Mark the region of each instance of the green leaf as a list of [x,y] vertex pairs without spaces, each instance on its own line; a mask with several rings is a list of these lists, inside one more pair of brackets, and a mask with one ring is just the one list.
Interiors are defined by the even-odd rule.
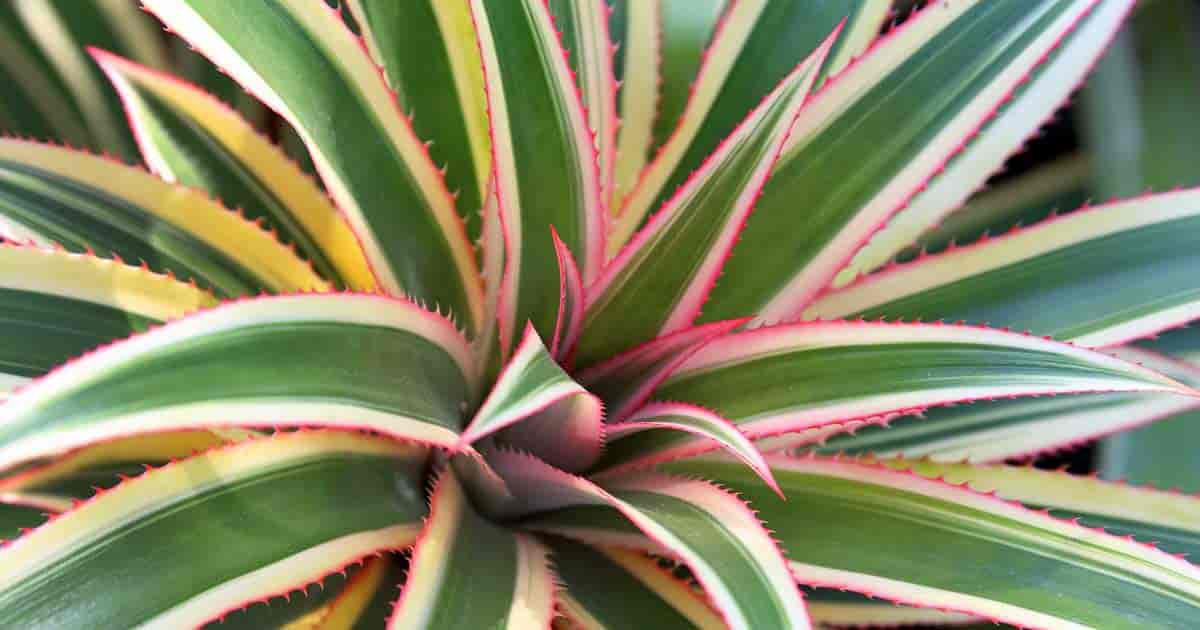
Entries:
[[67,88],[50,68],[49,64],[23,26],[13,9],[14,3],[0,4],[0,85],[7,87],[0,99],[0,123],[7,134],[23,134],[40,139],[57,139],[75,146],[88,146],[91,139],[81,112],[77,110]]
[[617,139],[613,194],[607,200],[610,214],[615,215],[623,204],[624,199],[634,189],[649,158],[652,146],[653,125],[656,119],[659,89],[662,76],[658,63],[651,63],[647,60],[660,60],[661,30],[660,0],[611,0],[610,35],[616,48],[614,53],[613,74],[619,83],[617,105],[620,122]]
[[211,0],[164,1],[149,0],[143,4],[163,22],[230,74],[245,88],[291,123],[302,136],[328,189],[359,238],[382,288],[453,313],[471,331],[479,330],[483,321],[482,289],[468,237],[437,167],[401,112],[379,69],[337,14],[322,3],[297,0],[270,3]]
[[287,243],[294,244],[319,274],[341,286],[363,291],[376,290],[375,281],[364,254],[349,226],[314,181],[233,110],[193,85],[97,49],[90,51],[118,91],[144,158],[150,169],[164,179],[207,191],[228,206],[238,208],[247,219],[260,222]]
[[438,479],[430,499],[430,517],[414,549],[407,580],[387,627],[397,630],[415,628],[507,628],[514,630],[549,626],[552,617],[555,585],[548,562],[548,552],[535,538],[499,527],[476,514],[453,473],[446,471]]
[[[12,42],[27,53],[0,65],[11,66],[17,76],[41,75],[31,86],[31,93],[39,109],[48,112],[55,110],[63,113],[50,113],[50,118],[58,124],[66,118],[74,118],[70,127],[55,126],[69,134],[61,138],[132,161],[137,155],[116,94],[107,84],[99,68],[92,63],[84,49],[89,46],[96,46],[159,68],[167,66],[166,47],[153,22],[132,3],[105,0],[80,2],[72,0],[30,0],[12,4],[5,28],[19,29],[22,43]],[[76,128],[76,120],[86,127],[83,136]],[[24,83],[9,89],[27,89]]]
[[924,477],[939,478],[956,485],[965,484],[976,492],[988,493],[1035,508],[1050,510],[1051,515],[1077,520],[1086,527],[1100,527],[1114,535],[1131,535],[1168,553],[1194,557],[1200,554],[1200,499],[1194,496],[1140,487],[1029,467],[975,465],[903,460],[884,460],[882,464],[897,470],[909,470]]
[[432,0],[398,2],[391,0],[351,0],[346,3],[360,27],[373,57],[383,68],[402,110],[409,113],[416,137],[435,141],[428,148],[433,163],[444,166],[447,187],[457,192],[456,205],[473,241],[479,237],[481,228],[480,215],[490,167],[490,155],[481,61],[467,3]]
[[[1200,252],[1193,246],[1200,231],[1200,191],[1193,190],[1149,196],[1072,213],[1025,229],[875,274],[819,300],[805,314],[811,317],[882,317],[929,320],[948,319],[1007,326],[1094,347],[1112,346],[1182,324],[1200,315],[1200,289],[1196,285],[1193,271],[1200,262]],[[1071,309],[1046,309],[1045,303],[1071,304]]]
[[704,52],[709,45],[720,18],[727,11],[726,0],[659,0],[661,7],[661,58],[660,63],[661,81],[657,114],[654,121],[652,151],[664,145],[680,121],[703,59]]
[[19,537],[24,530],[34,528],[46,521],[46,510],[40,507],[16,502],[7,497],[0,499],[0,550],[13,539]]
[[0,468],[103,440],[156,431],[225,426],[314,425],[374,430],[401,439],[422,441],[449,447],[456,443],[464,412],[474,399],[476,386],[469,345],[449,322],[408,302],[376,295],[328,294],[253,299],[230,304],[180,320],[89,355],[55,371],[9,399],[0,409]]
[[694,321],[738,236],[804,102],[823,61],[837,35],[836,29],[810,57],[793,69],[783,82],[748,116],[606,268],[597,281],[588,287],[588,306],[576,359],[583,365],[593,364],[638,344],[687,328]]
[[[1200,400],[1172,395],[1118,393],[988,401],[930,410],[918,416],[907,416],[876,426],[857,427],[853,433],[834,435],[816,450],[826,453],[870,453],[881,456],[929,457],[939,461],[963,461],[985,462],[1027,457],[1068,447],[1143,425],[1155,426],[1162,419],[1200,407]],[[1113,350],[1113,355],[1193,386],[1200,385],[1200,369],[1149,351],[1126,347]]]
[[[610,254],[618,251],[657,208],[673,197],[675,193],[738,126],[741,121],[801,63],[818,49],[826,39],[862,2],[823,2],[815,0],[752,0],[731,4],[707,49],[687,103],[671,136],[639,178],[636,188],[624,199],[609,245]],[[820,68],[814,68],[814,81]],[[638,63],[648,62],[644,56]]]
[[603,443],[602,432],[603,408],[599,401],[573,380],[557,363],[533,328],[528,326],[522,341],[504,368],[488,396],[457,441],[460,450],[490,435],[500,432],[496,437],[500,443],[532,452],[553,465],[572,470],[586,470],[599,455]]
[[176,274],[210,288],[223,297],[236,297],[248,294],[328,289],[328,284],[313,271],[310,265],[264,230],[200,192],[163,181],[138,168],[127,166],[116,161],[63,148],[14,139],[0,139],[0,233],[11,240],[60,245],[72,251],[94,253],[103,257],[145,262],[153,271]]
[[613,192],[613,180],[617,146],[618,119],[616,98],[618,89],[613,68],[614,45],[609,32],[609,8],[606,0],[549,0],[547,4],[554,18],[554,26],[558,29],[573,72],[576,78],[594,142],[599,171],[602,203],[606,204]]
[[[968,326],[850,322],[815,322],[756,329],[712,341],[683,364],[656,392],[656,399],[693,403],[710,409],[733,422],[751,438],[806,431],[799,442],[816,442],[829,433],[846,430],[852,422],[911,412],[933,406],[988,398],[1078,392],[1170,392],[1197,395],[1190,388],[1129,362],[1100,353],[1034,337]],[[687,438],[642,435],[622,440],[633,449],[650,448],[645,442],[671,439],[681,445]]]
[[[816,585],[845,588],[897,601],[954,610],[1026,626],[1066,628],[1099,627],[1107,628],[1188,627],[1200,610],[1200,569],[1182,560],[1131,541],[1099,533],[967,489],[873,465],[834,459],[771,458],[772,469],[789,500],[785,503],[769,491],[737,461],[695,460],[665,465],[670,472],[706,477],[745,496],[786,548],[790,565],[798,581]],[[1014,574],[1029,578],[1021,584],[1013,583]]]
[[505,243],[505,268],[499,304],[500,342],[505,354],[512,350],[517,332],[529,321],[543,337],[551,338],[557,317],[559,276],[555,264],[555,244],[550,232],[553,228],[578,262],[584,282],[591,284],[603,263],[605,218],[596,168],[595,149],[584,110],[545,1],[521,0],[516,8],[511,0],[474,0],[471,5],[480,40],[487,89],[495,184]]
[[[1065,213],[1084,205],[1089,200],[1087,186],[1090,170],[1089,158],[1081,154],[1072,154],[1055,160],[1026,174],[1015,177],[981,193],[946,217],[944,221],[924,234],[912,245],[897,254],[896,261],[907,262],[924,254],[937,253],[974,242],[987,235],[998,235],[1021,226],[1031,225],[1059,213]],[[841,277],[847,276],[845,269]]]
[[558,605],[567,617],[585,628],[618,628],[649,627],[662,629],[723,628],[720,617],[703,603],[700,592],[659,566],[657,560],[647,555],[612,548],[597,549],[565,539],[548,536],[544,541],[551,551],[556,575],[566,588],[557,595]]
[[514,511],[530,515],[522,522],[537,530],[565,535],[591,543],[638,548],[677,557],[686,563],[731,628],[808,628],[809,624],[802,599],[775,544],[751,511],[736,497],[702,481],[683,480],[659,475],[625,476],[600,486],[550,467],[535,458],[501,451],[488,459],[516,496]]
[[[979,619],[971,615],[943,611],[934,609],[904,606],[854,593],[833,589],[805,589],[807,607],[814,621],[823,625],[839,628],[953,627],[961,630],[966,624]],[[987,629],[996,630],[995,624],[987,622]]]
[[22,246],[0,246],[0,315],[5,323],[0,329],[0,391],[7,392],[27,379],[40,376],[57,366],[96,347],[215,303],[211,295],[194,287],[140,268],[89,256]]
[[[1006,160],[1021,149],[1023,145],[1069,98],[1107,47],[1129,10],[1129,3],[1112,2],[1107,6],[1099,5],[1091,10],[1091,14],[1063,40],[1047,59],[1031,71],[1027,79],[975,134],[967,140],[962,150],[955,155],[907,203],[851,262],[842,275],[852,277],[856,273],[866,273],[878,267],[956,209],[994,173],[1002,169]],[[1053,165],[1040,165],[1041,170]]]
[[[626,420],[608,426],[606,432],[605,456],[597,465],[601,475],[610,478],[623,472],[648,467],[654,464],[687,457],[690,453],[688,448],[661,448],[661,444],[650,443],[645,451],[626,450],[621,443],[622,438],[648,431],[658,433],[683,432],[715,444],[739,459],[757,473],[768,486],[779,489],[759,450],[734,424],[714,413],[701,407],[680,403],[651,403],[643,407]],[[709,450],[709,445],[702,445],[699,450]]]
[[638,409],[650,396],[655,388],[681,364],[707,343],[739,327],[749,320],[735,320],[691,327],[674,334],[661,337],[578,372],[575,378],[604,402],[609,422],[620,422]]
[[19,469],[0,479],[0,494],[13,492],[25,494],[53,495],[78,499],[90,498],[99,488],[106,489],[115,485],[123,478],[140,474],[147,465],[158,466],[227,444],[261,436],[258,432],[239,429],[215,429],[160,432],[110,440],[74,450],[49,462],[37,462]]
[[334,432],[299,432],[236,445],[154,470],[102,494],[0,550],[0,624],[16,627],[92,628],[156,624],[166,627],[195,627],[257,599],[303,587],[366,555],[411,544],[418,532],[424,511],[418,478],[426,450],[393,442]]
[[[711,321],[754,314],[759,323],[793,320],[823,290],[858,248],[942,168],[1059,44],[1078,29],[1098,19],[1114,31],[1132,0],[1043,0],[1034,3],[963,0],[930,4],[833,81],[802,112],[754,214],[746,226],[705,309],[704,318]],[[792,228],[800,216],[806,228],[799,232]]]

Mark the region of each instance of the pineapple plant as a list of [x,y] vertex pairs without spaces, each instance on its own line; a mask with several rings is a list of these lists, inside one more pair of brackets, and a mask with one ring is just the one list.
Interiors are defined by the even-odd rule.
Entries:
[[[0,12],[3,77],[31,77],[0,113],[11,134],[0,141],[0,535],[0,626],[25,628],[222,627],[791,628],[994,622],[1042,628],[1190,628],[1200,613],[1200,571],[1182,555],[1200,548],[1200,501],[1190,496],[1010,464],[1198,407],[1197,337],[1184,326],[1200,313],[1200,192],[1186,189],[1104,202],[989,237],[1047,183],[1070,177],[1071,165],[1025,176],[981,196],[972,196],[1072,93],[1135,6],[1133,0],[934,0],[888,28],[888,0],[346,0],[142,0],[173,44],[128,3],[17,0]],[[315,178],[259,129],[265,108],[288,125],[273,135],[315,170]],[[229,78],[170,61],[184,41]],[[232,80],[251,97],[210,94]],[[1133,344],[1164,332],[1161,345]]]

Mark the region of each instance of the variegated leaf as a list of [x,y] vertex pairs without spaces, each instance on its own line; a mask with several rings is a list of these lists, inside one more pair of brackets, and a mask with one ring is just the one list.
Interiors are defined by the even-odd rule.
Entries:
[[219,307],[172,323],[88,355],[49,374],[0,406],[0,471],[15,464],[103,440],[147,432],[221,426],[315,425],[374,430],[394,437],[450,447],[456,444],[464,412],[475,399],[477,386],[468,343],[448,321],[399,299],[373,295],[327,294],[252,299]]
[[452,313],[470,332],[479,330],[484,322],[483,293],[470,242],[443,178],[366,49],[333,9],[320,2],[297,0],[267,3],[214,0],[145,0],[146,8],[294,126],[304,141],[325,184],[357,234],[382,289]]
[[197,191],[163,181],[138,168],[117,161],[64,148],[13,139],[0,139],[0,236],[20,242],[30,241],[43,245],[59,244],[73,251],[145,263],[155,271],[172,273],[194,281],[226,298],[264,292],[282,292],[328,289],[329,285],[315,273],[310,265],[258,226]]
[[[848,589],[904,603],[936,607],[1020,625],[1061,628],[1102,628],[1188,627],[1200,607],[1200,569],[1180,559],[1130,540],[1101,533],[960,487],[871,464],[832,459],[779,457],[768,460],[789,501],[776,498],[742,463],[729,460],[693,460],[665,465],[672,472],[713,479],[744,496],[787,549],[789,563],[797,580],[813,585]],[[1034,581],[1014,589],[1013,575],[1027,576]]]
[[[259,599],[301,588],[363,557],[412,544],[424,512],[417,475],[423,465],[425,449],[333,432],[298,432],[242,443],[154,470],[100,494],[0,550],[0,622],[7,626],[73,628],[152,626],[170,628],[198,626]],[[186,563],[186,573],[171,570]]]
[[[1194,270],[1200,263],[1200,190],[1189,190],[1118,202],[1065,215],[1028,228],[893,268],[826,296],[805,312],[809,317],[832,318],[855,316],[929,320],[954,319],[1027,330],[1092,347],[1110,346],[1153,334],[1200,316],[1200,287],[1195,283]],[[1068,308],[1044,308],[1049,301],[1072,305]]]
[[237,113],[197,87],[179,79],[94,48],[91,53],[117,89],[147,166],[165,180],[205,190],[228,206],[238,208],[246,218],[260,222],[286,242],[294,245],[323,277],[353,290],[374,291],[376,283],[363,251],[349,226],[315,182]]

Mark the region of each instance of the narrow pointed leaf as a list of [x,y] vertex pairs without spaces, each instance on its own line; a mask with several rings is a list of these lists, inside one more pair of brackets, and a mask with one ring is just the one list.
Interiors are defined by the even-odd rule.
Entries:
[[[625,200],[619,212],[610,244],[612,253],[623,246],[652,213],[675,193],[736,128],[741,120],[803,61],[814,53],[822,43],[862,2],[822,2],[811,0],[749,0],[732,3],[718,25],[677,126],[641,176],[635,189]],[[821,72],[819,62],[812,78]]]
[[568,359],[571,355],[582,331],[585,305],[583,281],[574,257],[564,243],[558,238],[557,233],[552,233],[559,270],[559,305],[550,352],[560,361]]
[[[704,312],[708,320],[754,315],[760,323],[796,319],[816,295],[823,290],[859,247],[916,193],[996,111],[1063,40],[1092,20],[1126,12],[1131,0],[1050,0],[1031,4],[962,0],[930,4],[877,44],[816,96],[802,113],[751,220],[746,227]],[[807,228],[800,233],[789,228],[795,221],[799,211]]]
[[[610,33],[616,47],[614,54],[614,74],[619,83],[617,104],[620,121],[617,140],[613,193],[608,202],[610,215],[617,213],[626,197],[634,188],[650,156],[662,73],[660,69],[661,43],[661,0],[611,0]],[[610,241],[610,254],[615,249]]]
[[816,52],[795,68],[766,100],[748,116],[607,267],[588,291],[588,307],[578,353],[578,360],[586,366],[640,343],[687,328],[697,317],[764,184],[825,57],[837,34],[836,29]]
[[748,320],[735,320],[692,327],[641,345],[582,371],[575,378],[605,403],[608,422],[618,422],[626,418],[648,399],[656,387],[679,366],[708,342],[734,330]]
[[23,531],[34,528],[47,520],[46,512],[42,507],[28,505],[23,502],[10,502],[0,499],[0,542],[0,550],[12,540],[18,538]]
[[551,551],[556,574],[566,588],[558,595],[559,605],[566,617],[583,628],[599,630],[606,628],[651,627],[665,630],[699,628],[710,630],[724,628],[720,616],[705,604],[703,594],[659,566],[657,560],[647,555],[613,548],[597,549],[565,539],[547,536],[546,543]]
[[531,457],[510,453],[499,453],[490,461],[516,494],[518,511],[543,513],[526,521],[530,527],[578,538],[593,543],[638,547],[673,556],[686,562],[729,626],[737,629],[771,627],[806,628],[810,626],[801,596],[773,540],[761,527],[757,518],[738,498],[704,482],[677,479],[658,475],[631,476],[616,480],[602,488],[586,480],[563,473]]
[[[236,445],[154,470],[103,493],[0,550],[0,619],[8,626],[73,628],[124,627],[153,624],[165,627],[196,627],[253,601],[300,588],[367,555],[404,546],[416,538],[424,511],[417,476],[424,458],[424,449],[343,433],[301,432]],[[183,561],[187,572],[170,570]]]
[[0,390],[12,391],[5,386],[43,375],[56,366],[100,345],[140,332],[151,326],[215,304],[211,295],[194,287],[140,268],[89,256],[29,247],[0,245],[0,315],[4,321],[0,333]]
[[941,610],[900,605],[850,592],[832,589],[806,589],[805,594],[809,611],[814,621],[831,627],[844,628],[962,627],[973,622],[982,621],[977,617],[961,613],[946,612]]
[[[1200,259],[1195,243],[1200,233],[1200,191],[1190,190],[1119,202],[1062,216],[1023,230],[897,267],[825,296],[806,313],[813,317],[882,316],[923,320],[950,319],[1001,325],[1064,339],[1090,347],[1115,345],[1185,323],[1200,315],[1200,292],[1192,273]],[[1072,304],[1071,310],[1043,308],[1048,300]]]
[[443,628],[508,628],[514,630],[549,626],[552,615],[554,582],[548,562],[548,552],[535,538],[499,527],[475,513],[453,473],[443,472],[434,488],[430,503],[430,516],[414,549],[407,580],[388,627],[392,629]]
[[[77,2],[69,0],[24,0],[12,4],[12,14],[44,63],[38,69],[43,76],[54,76],[66,93],[48,102],[42,103],[42,107],[78,111],[90,138],[81,145],[111,153],[129,161],[136,158],[136,150],[116,94],[107,83],[101,71],[89,58],[85,50],[86,46],[97,46],[160,68],[166,65],[166,48],[152,21],[131,4],[111,1]],[[36,98],[46,98],[50,93],[43,92]]]
[[[896,255],[896,260],[902,262],[910,261],[925,253],[938,253],[977,241],[987,235],[998,235],[1020,226],[1029,226],[1056,214],[1071,211],[1087,203],[1089,199],[1087,188],[1091,175],[1091,165],[1087,155],[1073,154],[1055,160],[1035,170],[983,191],[961,207],[955,210],[940,223],[923,234],[911,245]],[[844,270],[838,277],[846,280],[835,284],[841,286],[854,279]]]
[[472,239],[478,238],[481,228],[480,215],[490,167],[486,106],[483,90],[482,66],[467,3],[432,0],[398,2],[387,0],[350,0],[346,5],[362,29],[363,36],[374,58],[383,68],[402,109],[410,115],[416,137],[435,141],[428,149],[433,163],[445,167],[446,187],[458,193],[456,204]]
[[684,432],[717,445],[742,461],[759,475],[766,484],[778,491],[778,486],[758,449],[735,425],[711,411],[688,404],[659,402],[647,405],[622,422],[608,426],[605,456],[597,466],[606,477],[667,461],[683,458],[690,454],[686,447],[679,449],[656,449],[654,444],[646,451],[625,451],[621,438],[648,431],[663,433],[670,432]]
[[0,235],[14,227],[18,237],[25,233],[40,245],[59,244],[74,252],[90,251],[103,256],[145,262],[153,270],[191,279],[227,298],[267,291],[323,290],[329,287],[306,262],[264,230],[199,192],[163,181],[142,170],[112,160],[67,149],[6,138],[0,142]]
[[[985,462],[1028,457],[1070,447],[1199,408],[1200,400],[1173,395],[1116,393],[1012,400],[982,401],[968,405],[929,410],[919,416],[908,416],[894,420],[883,426],[865,426],[854,432],[835,435],[817,449],[823,452],[869,453],[880,456],[928,457],[940,461],[962,461]],[[1193,386],[1200,385],[1200,369],[1149,351],[1128,347],[1115,349],[1111,354]]]
[[[834,322],[816,322],[757,329],[712,341],[687,361],[657,390],[656,399],[694,403],[712,410],[735,423],[751,438],[815,429],[968,400],[1074,392],[1172,392],[1195,396],[1193,389],[1137,365],[1102,354],[1034,337],[968,326]],[[627,438],[630,444],[651,440],[650,433]],[[686,438],[658,436],[654,439],[683,443]]]
[[496,437],[502,442],[531,451],[547,461],[572,470],[583,470],[590,466],[598,455],[602,440],[601,428],[603,411],[599,401],[573,380],[556,362],[531,326],[526,329],[524,339],[506,365],[485,401],[459,438],[459,448],[463,448],[499,431],[506,430]]
[[580,90],[590,129],[594,138],[600,179],[601,199],[605,204],[612,194],[618,122],[617,111],[617,88],[613,65],[613,45],[609,30],[609,8],[606,0],[549,0],[547,4],[551,11]]
[[924,477],[939,478],[956,485],[965,484],[977,492],[988,493],[1035,508],[1048,509],[1056,516],[1077,519],[1086,527],[1099,527],[1115,535],[1131,535],[1168,553],[1195,558],[1200,552],[1200,498],[1176,492],[1163,491],[1029,467],[993,465],[986,466],[906,460],[882,460],[884,465],[897,470],[909,470]]
[[1064,102],[1081,83],[1124,21],[1127,8],[1118,2],[1092,9],[1096,12],[1073,31],[1046,60],[1031,73],[1027,80],[978,132],[968,140],[966,146],[946,164],[944,170],[934,176],[880,232],[872,237],[870,243],[857,254],[845,273],[866,273],[878,267],[956,209],[1014,154]]
[[90,136],[81,112],[74,108],[68,89],[49,68],[48,62],[39,55],[36,43],[31,39],[12,9],[13,2],[0,7],[0,78],[6,86],[21,86],[21,89],[8,89],[0,100],[0,110],[3,114],[1,128],[8,134],[22,134],[40,139],[54,138],[76,146],[89,146]]
[[557,314],[555,248],[550,229],[554,229],[578,262],[585,283],[593,281],[604,258],[604,218],[594,144],[582,104],[546,4],[541,0],[520,0],[518,10],[510,0],[473,0],[471,5],[483,59],[487,89],[495,187],[506,246],[505,267],[500,305],[500,346],[508,352],[518,331],[529,321],[544,337],[551,337]]
[[254,431],[233,429],[161,432],[105,441],[69,452],[46,463],[39,463],[23,468],[0,479],[0,493],[15,492],[24,493],[51,494],[79,499],[89,498],[100,488],[105,489],[117,484],[123,477],[140,475],[146,465],[159,466],[230,443],[262,436]]
[[[765,488],[740,462],[691,460],[666,465],[668,471],[710,478],[745,496],[786,548],[796,579],[814,585],[844,588],[896,601],[954,610],[1018,625],[1063,628],[1187,627],[1200,608],[1200,569],[1180,559],[1137,543],[1090,530],[963,488],[874,465],[831,459],[770,458],[772,468],[789,500],[785,503]],[[1037,576],[1034,583],[1014,589],[1011,575]]]
[[661,84],[659,88],[658,109],[654,122],[652,151],[664,145],[678,124],[686,106],[703,59],[721,17],[729,9],[726,0],[659,0],[661,7]]
[[149,0],[143,4],[172,30],[179,34],[295,127],[304,141],[329,191],[353,227],[382,288],[453,313],[471,332],[479,329],[483,320],[482,290],[468,237],[437,167],[400,109],[383,76],[362,45],[333,10],[321,3],[296,0],[274,3],[189,0],[182,2]]
[[153,172],[168,181],[206,190],[229,207],[238,207],[249,220],[260,220],[287,243],[292,243],[323,277],[349,288],[366,291],[376,288],[373,275],[358,241],[344,219],[313,180],[233,110],[195,86],[95,48],[91,52],[118,91],[145,162]]
[[383,616],[375,617],[370,613],[381,612],[372,609],[372,604],[382,595],[390,600],[395,586],[388,578],[399,578],[399,572],[395,570],[393,560],[387,556],[369,559],[360,571],[355,573],[342,590],[330,603],[324,606],[307,620],[313,622],[310,627],[299,626],[295,630],[337,630],[357,627],[359,623],[369,623],[383,621]]
[[476,394],[468,344],[449,322],[404,301],[374,295],[329,294],[254,299],[223,306],[175,322],[98,351],[58,369],[9,399],[0,409],[0,471],[15,464],[106,439],[147,432],[218,426],[312,425],[370,429],[401,439],[418,440],[449,447],[456,443],[464,411]]

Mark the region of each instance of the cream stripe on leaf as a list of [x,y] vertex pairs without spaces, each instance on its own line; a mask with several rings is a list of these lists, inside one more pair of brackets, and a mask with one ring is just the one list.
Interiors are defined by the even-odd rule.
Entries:
[[596,150],[600,179],[602,205],[606,206],[613,193],[613,176],[615,164],[618,123],[617,108],[617,87],[614,71],[614,46],[609,31],[609,4],[604,0],[550,0],[547,4],[551,11],[578,85]]
[[576,359],[585,366],[661,336],[687,329],[699,314],[709,292],[753,207],[793,123],[837,34],[836,28],[814,53],[794,68],[767,98],[762,101],[618,255],[605,268],[598,280],[588,288],[587,310]]
[[610,215],[615,215],[622,206],[625,198],[635,186],[650,156],[653,142],[653,126],[656,120],[660,81],[664,78],[660,70],[662,16],[660,12],[662,0],[613,0],[610,5],[610,34],[616,47],[614,54],[614,74],[618,81],[617,104],[619,119],[612,195],[607,201]]
[[495,187],[506,245],[505,266],[499,305],[501,349],[509,353],[520,330],[530,321],[543,338],[552,338],[558,311],[559,276],[552,228],[576,259],[585,284],[594,280],[604,259],[604,217],[594,145],[585,112],[545,1],[539,0],[502,0],[472,0],[472,14],[476,22],[487,85]]
[[438,168],[401,111],[380,70],[337,13],[323,3],[295,0],[268,3],[215,0],[147,1],[144,6],[298,130],[331,194],[357,234],[382,288],[453,314],[470,332],[479,330],[483,321],[483,293],[470,241]]
[[80,113],[92,138],[91,148],[112,153],[129,160],[136,158],[136,152],[115,93],[107,86],[102,73],[89,59],[84,49],[88,45],[97,45],[110,50],[129,53],[135,52],[123,43],[123,35],[112,27],[110,13],[104,5],[94,2],[65,2],[61,0],[21,0],[12,3],[14,12],[29,38],[35,43],[49,70],[57,75],[70,94],[71,101]]
[[76,109],[66,87],[50,69],[49,62],[38,55],[36,43],[32,41],[13,11],[13,2],[0,6],[0,76],[7,85],[20,85],[22,89],[9,91],[0,106],[6,112],[4,130],[7,134],[23,134],[43,139],[52,137],[75,146],[89,146],[90,136],[81,113]]
[[[858,248],[956,153],[963,144],[1063,41],[1091,21],[1127,9],[1132,0],[1042,0],[1034,3],[950,0],[928,5],[842,73],[804,109],[764,192],[705,308],[704,318],[712,321],[754,314],[758,323],[793,320],[825,288]],[[791,229],[798,216],[805,224],[803,231]]]
[[824,41],[864,0],[829,2],[814,0],[739,0],[731,3],[717,27],[677,126],[639,178],[636,187],[625,199],[618,213],[609,245],[610,252],[615,254],[664,202],[673,197],[675,193],[736,128],[749,112],[802,62],[813,54]]
[[149,432],[234,425],[247,426],[301,425],[370,429],[398,438],[450,447],[456,443],[464,412],[477,396],[468,343],[448,321],[399,299],[370,295],[330,294],[259,298],[229,304],[169,324],[69,363],[9,399],[0,410],[0,471],[29,460],[108,439]]
[[1138,540],[1152,544],[1166,552],[1194,558],[1200,551],[1200,498],[1176,492],[1164,491],[1101,480],[1091,476],[1079,476],[1027,466],[977,465],[905,460],[881,460],[882,464],[897,470],[909,470],[924,477],[939,478],[956,485],[965,484],[975,491],[989,493],[1036,508],[1049,509],[1053,515],[1068,518],[1078,518],[1084,526],[1102,528],[1115,535],[1132,535]]
[[658,565],[658,561],[648,555],[616,549],[597,549],[566,539],[547,537],[545,543],[551,551],[556,575],[565,586],[565,592],[559,594],[559,604],[568,618],[586,630],[597,630],[642,627],[666,630],[699,628],[713,630],[725,627],[719,615],[704,602],[703,594]]
[[[672,374],[656,391],[656,399],[691,403],[710,409],[735,423],[751,439],[841,425],[851,421],[912,412],[932,406],[990,398],[1080,392],[1165,392],[1197,397],[1196,390],[1150,370],[1107,355],[1032,336],[973,327],[932,324],[817,322],[762,328],[728,336],[707,344]],[[681,446],[693,437],[643,433],[620,441],[636,452],[652,447]]]
[[491,158],[488,148],[486,106],[483,89],[482,66],[467,3],[436,0],[418,0],[399,2],[392,0],[352,0],[346,4],[363,30],[363,35],[374,58],[382,67],[403,111],[409,115],[416,137],[434,141],[428,148],[433,162],[445,168],[446,186],[457,193],[456,205],[472,239],[478,239],[481,229],[480,218]]
[[678,558],[687,564],[729,627],[737,629],[758,628],[809,628],[809,621],[799,591],[789,573],[777,546],[751,511],[737,498],[708,483],[651,474],[625,476],[601,486],[555,469],[535,458],[512,452],[497,452],[488,460],[513,491],[513,503],[504,511],[527,515],[523,522],[533,529],[565,535],[593,544],[640,548]]
[[176,628],[198,626],[254,601],[304,587],[367,555],[412,544],[425,511],[419,480],[426,449],[344,433],[304,431],[252,441],[213,451],[149,472],[102,493],[0,550],[0,622],[3,626],[73,628],[116,627]]
[[[919,416],[904,416],[881,426],[856,427],[854,432],[834,435],[816,450],[828,453],[869,453],[880,456],[928,457],[938,461],[959,461],[986,462],[1028,457],[1078,444],[1199,408],[1200,400],[1173,395],[1124,393],[987,401],[926,411]],[[1200,385],[1200,369],[1163,355],[1133,347],[1121,347],[1109,352],[1122,359],[1138,364],[1192,386]]]
[[[910,319],[957,319],[1012,327],[1096,347],[1114,345],[1174,327],[1200,316],[1200,288],[1196,284],[1193,271],[1200,262],[1200,253],[1195,246],[1200,234],[1200,191],[1190,190],[1144,197],[1083,210],[1024,229],[888,270],[824,297],[807,312],[810,317],[883,316]],[[1045,309],[1046,300],[1068,300],[1071,309]]]
[[444,471],[439,478],[430,498],[430,516],[415,546],[407,580],[387,626],[394,630],[433,628],[504,628],[515,630],[549,626],[553,613],[554,580],[548,562],[548,552],[535,538],[498,526],[476,514],[459,482],[451,471]]
[[148,168],[166,180],[207,191],[228,206],[238,208],[247,219],[258,221],[296,247],[323,277],[350,289],[368,291],[375,289],[375,281],[359,243],[346,222],[316,183],[279,149],[262,136],[236,112],[194,85],[97,49],[90,51],[118,91]]
[[1001,169],[1004,163],[1068,98],[1071,93],[1084,79],[1124,20],[1129,5],[1113,2],[1095,9],[1096,14],[1088,18],[1052,52],[1049,58],[1033,71],[1025,84],[1021,85],[977,134],[971,138],[964,149],[947,163],[944,170],[934,176],[880,232],[872,237],[870,243],[857,254],[844,274],[865,273],[875,269],[955,210],[995,172]]
[[727,0],[659,0],[661,7],[659,11],[661,22],[661,82],[659,86],[657,113],[654,118],[653,137],[653,150],[666,143],[679,121],[691,93],[691,87],[697,76],[705,51],[709,45],[720,19],[728,8]]
[[[21,246],[0,246],[0,316],[5,322],[0,328],[0,373],[15,380],[41,376],[56,366],[100,345],[143,331],[148,327],[215,304],[215,298],[200,289],[144,269],[86,255]],[[0,376],[0,390],[5,390],[4,381]]]
[[965,626],[972,622],[988,623],[975,616],[932,609],[898,605],[886,600],[871,598],[856,593],[830,589],[810,589],[805,591],[807,607],[814,621],[826,627],[839,628],[879,628]]
[[196,190],[163,181],[142,170],[109,159],[63,148],[13,139],[0,139],[0,224],[8,220],[38,235],[39,244],[59,243],[71,251],[90,251],[99,255],[147,263],[151,269],[190,279],[226,298],[258,293],[324,290],[329,286],[309,265],[269,233]]
[[[875,465],[835,459],[775,457],[768,459],[788,501],[774,495],[738,461],[714,459],[667,463],[670,472],[705,477],[744,496],[783,545],[797,580],[814,585],[843,588],[905,603],[932,606],[1025,626],[1064,628],[1187,628],[1200,612],[1200,569],[1186,561],[1138,543],[1059,520],[968,489]],[[1013,588],[1012,575],[1036,576],[1020,588]]]

